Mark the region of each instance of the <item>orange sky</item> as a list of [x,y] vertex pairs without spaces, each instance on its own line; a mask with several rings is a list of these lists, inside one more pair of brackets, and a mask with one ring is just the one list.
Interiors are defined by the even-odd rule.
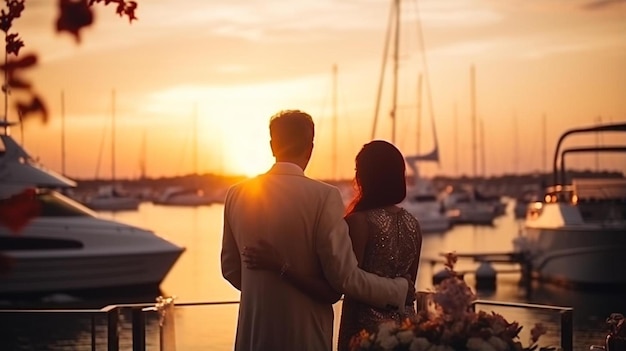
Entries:
[[[13,24],[27,44],[23,52],[36,51],[41,59],[38,67],[28,73],[51,110],[51,121],[45,125],[33,120],[24,125],[24,142],[27,149],[48,167],[61,171],[61,91],[65,91],[67,175],[80,178],[111,177],[111,91],[116,91],[116,177],[138,177],[142,138],[145,132],[148,176],[182,175],[192,171],[193,104],[198,103],[198,171],[253,174],[265,171],[273,162],[268,144],[268,118],[279,109],[300,108],[312,114],[317,124],[316,149],[307,173],[315,178],[352,177],[354,155],[371,138],[376,92],[380,73],[390,1],[376,0],[214,0],[139,0],[138,21],[131,25],[113,14],[113,7],[99,7],[95,25],[84,32],[80,46],[68,36],[53,33],[56,0],[29,0],[23,16]],[[424,57],[427,61],[433,106],[424,92],[421,151],[431,149],[430,109],[436,122],[442,158],[439,166],[425,165],[424,174],[473,174],[470,95],[470,65],[476,69],[476,111],[484,126],[485,173],[525,172],[543,168],[542,114],[546,114],[548,163],[558,135],[567,128],[592,124],[597,119],[626,122],[626,2],[605,0],[427,0],[417,1],[403,1],[399,95],[396,143],[406,155],[416,152],[416,84],[418,72],[425,72]],[[389,112],[391,85],[386,81],[376,138],[391,139]],[[337,116],[338,154],[337,169],[333,166],[333,142],[332,67],[338,64]],[[626,157],[602,156],[600,166],[626,170]],[[595,159],[592,155],[567,162],[575,167],[595,168]],[[420,18],[425,47],[425,57],[420,49],[416,17]],[[574,139],[574,143],[596,143],[595,137]],[[607,144],[618,140],[613,136],[598,141]],[[19,128],[12,131],[20,141]]]

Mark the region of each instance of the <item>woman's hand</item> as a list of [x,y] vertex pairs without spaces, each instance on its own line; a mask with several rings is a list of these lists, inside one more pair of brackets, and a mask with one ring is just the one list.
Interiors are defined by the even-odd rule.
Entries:
[[268,242],[262,239],[254,247],[244,247],[242,254],[244,264],[245,262],[247,268],[252,269],[268,270],[277,272],[281,272],[282,267],[286,263],[279,252]]

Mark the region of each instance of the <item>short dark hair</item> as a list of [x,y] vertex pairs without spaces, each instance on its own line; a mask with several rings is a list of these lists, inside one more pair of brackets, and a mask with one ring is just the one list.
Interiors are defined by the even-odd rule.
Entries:
[[356,189],[355,197],[348,207],[348,213],[367,210],[382,207],[398,204],[404,200],[406,196],[406,169],[404,157],[398,149],[392,144],[386,141],[380,140],[374,140],[364,145],[356,157],[356,171],[355,175]]
[[314,123],[312,117],[308,114],[299,110],[282,110],[271,117],[269,122],[270,136],[272,141],[274,156],[278,158],[290,158],[300,156],[310,148],[313,142],[314,134]]

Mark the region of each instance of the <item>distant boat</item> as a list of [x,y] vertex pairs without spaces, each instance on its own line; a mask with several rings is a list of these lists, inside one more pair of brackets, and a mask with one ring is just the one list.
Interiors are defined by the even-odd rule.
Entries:
[[94,210],[107,211],[126,211],[137,210],[141,201],[140,199],[124,191],[121,187],[113,185],[104,185],[99,187],[96,194],[88,197],[85,202],[86,206]]
[[525,218],[528,211],[529,205],[535,202],[541,201],[543,191],[538,185],[534,184],[530,184],[522,186],[522,190],[520,195],[515,198],[514,208],[513,212],[516,219],[521,219]]
[[439,233],[447,231],[451,226],[453,222],[446,214],[444,206],[439,200],[437,192],[432,180],[420,177],[418,162],[439,162],[439,153],[438,144],[434,120],[432,129],[434,137],[434,148],[431,152],[420,155],[409,155],[404,158],[412,171],[413,177],[413,185],[407,187],[407,195],[404,201],[398,204],[418,219],[423,233]]
[[208,206],[218,201],[215,198],[206,194],[202,190],[194,188],[188,188],[180,186],[166,188],[162,195],[153,201],[153,203],[159,205],[182,206]]
[[[568,135],[578,134],[610,132],[626,132],[626,123],[617,123],[569,130],[562,134],[557,143],[554,156],[553,186],[548,188],[542,201],[530,204],[524,225],[524,235],[517,242],[518,249],[527,253],[531,259],[533,273],[541,280],[573,287],[603,287],[611,286],[615,289],[623,289],[626,285],[626,240],[626,178],[594,179],[574,179],[569,183],[565,177],[565,155],[572,153],[626,152],[626,145],[610,146],[576,147],[562,150],[561,145]],[[560,156],[560,167],[557,165]]]
[[440,195],[440,199],[443,205],[446,214],[454,224],[468,224],[493,225],[493,221],[497,216],[496,206],[490,201],[480,201],[476,196],[476,192],[473,191],[472,188],[448,186]]
[[110,220],[99,218],[96,213],[52,189],[75,187],[74,182],[39,165],[6,133],[0,136],[4,152],[0,154],[0,166],[8,172],[0,172],[0,201],[12,201],[11,193],[25,189],[33,189],[33,196],[29,201],[39,209],[17,236],[5,226],[0,225],[0,246],[4,254],[10,257],[13,262],[11,270],[0,278],[0,296],[19,296],[92,291],[99,292],[141,288],[156,289],[185,249],[161,238],[151,231]]
[[435,189],[431,181],[427,179],[418,179],[416,182],[417,186],[408,188],[406,199],[399,205],[404,208],[418,219],[422,232],[427,233],[441,233],[447,231],[451,226],[451,219],[445,215],[444,209],[438,198]]
[[116,183],[115,172],[115,165],[116,157],[115,148],[116,144],[115,135],[115,90],[112,93],[112,109],[111,120],[112,124],[111,139],[111,183],[100,187],[95,195],[90,196],[85,200],[84,204],[88,207],[95,210],[112,211],[137,210],[141,202],[140,198],[129,194]]
[[[217,197],[207,193],[203,190],[196,186],[174,186],[165,189],[163,193],[153,201],[154,204],[176,206],[203,206],[210,205],[218,201]],[[192,130],[194,134],[193,143],[193,153],[192,157],[194,174],[196,178],[198,175],[198,159],[197,154],[198,140],[197,136],[198,130],[197,126],[198,118],[197,106],[194,106],[193,113],[193,121]]]
[[[412,155],[405,154],[405,160],[413,174],[413,186],[407,186],[407,197],[398,205],[413,215],[419,221],[422,232],[444,232],[450,228],[451,221],[443,212],[440,203],[437,198],[437,193],[431,180],[419,176],[418,162],[439,162],[439,153],[434,114],[431,113],[431,120],[434,143],[433,150],[423,154],[419,151],[421,114],[421,87],[422,77],[421,73],[418,77],[417,112],[417,119],[418,127],[416,139],[418,140],[418,149],[416,154]],[[391,142],[395,144],[397,114],[398,110],[398,83],[399,57],[399,40],[401,20],[400,15],[400,1],[394,1],[393,8],[395,15],[389,18],[385,47],[388,48],[392,30],[395,34],[394,43],[391,47],[393,51],[393,60],[392,97],[389,115],[392,119],[392,125]],[[372,139],[374,139],[383,86],[387,51],[384,56],[383,67],[379,82],[374,121],[372,129]]]

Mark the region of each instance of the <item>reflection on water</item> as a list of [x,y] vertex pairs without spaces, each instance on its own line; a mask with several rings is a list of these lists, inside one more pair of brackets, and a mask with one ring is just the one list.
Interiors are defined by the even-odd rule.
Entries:
[[[101,213],[105,217],[152,229],[159,235],[187,248],[161,286],[163,294],[176,296],[178,302],[221,301],[238,301],[239,293],[222,278],[220,268],[220,254],[223,207],[219,205],[195,208],[158,206],[150,204],[142,204],[138,212]],[[590,344],[602,344],[604,336],[604,320],[611,312],[626,312],[626,299],[623,292],[594,293],[573,291],[546,286],[535,286],[530,298],[518,285],[519,273],[499,274],[497,289],[493,292],[478,292],[481,299],[549,304],[574,308],[575,350],[588,350]],[[7,349],[26,350],[91,350],[91,319],[84,316],[47,315],[43,317],[0,315],[0,345],[12,345]],[[237,314],[237,304],[216,306],[180,307],[176,309],[176,339],[179,350],[231,350],[233,345]],[[428,234],[424,237],[422,258],[436,258],[440,252],[503,252],[513,250],[512,240],[517,234],[520,223],[514,220],[510,207],[508,214],[497,219],[493,226],[458,226],[444,234]],[[560,335],[558,314],[542,311],[487,307],[502,313],[508,320],[516,320],[526,327],[522,331],[522,341],[526,344],[531,325],[539,320],[550,325],[550,334],[543,341],[557,345]],[[64,304],[47,303],[46,308],[85,307],[100,308],[108,304],[136,302],[153,302],[157,293],[153,296],[127,297],[110,296],[99,300],[90,299]],[[432,275],[443,267],[423,262],[418,273],[417,290],[428,290],[432,285]],[[148,319],[147,343],[150,349],[158,349],[158,319],[154,315]],[[96,318],[93,328],[97,331],[96,349],[106,349],[106,319]],[[126,316],[121,323],[120,344],[123,350],[131,350],[130,325]],[[470,285],[474,284],[472,273],[477,265],[471,261],[460,261],[456,269],[468,272],[466,279]],[[335,325],[338,329],[341,302],[334,306],[336,314]],[[511,269],[515,266],[499,265],[500,269]]]

